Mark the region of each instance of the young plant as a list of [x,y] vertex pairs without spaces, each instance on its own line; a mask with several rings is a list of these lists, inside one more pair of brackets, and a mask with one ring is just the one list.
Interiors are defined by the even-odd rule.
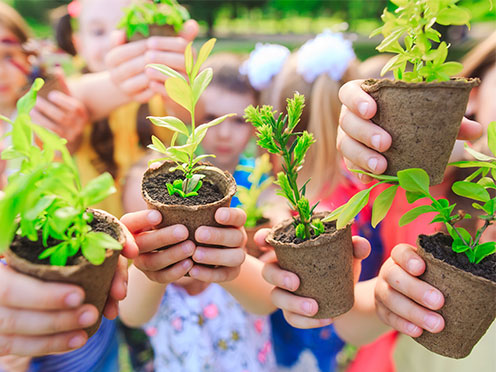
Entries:
[[257,128],[258,144],[271,153],[278,155],[282,158],[284,172],[279,172],[275,183],[281,187],[277,194],[284,196],[289,202],[292,209],[298,213],[299,220],[295,219],[295,232],[297,237],[303,240],[309,239],[313,236],[318,236],[324,232],[324,224],[318,219],[312,219],[313,213],[318,203],[311,207],[309,201],[305,196],[306,186],[310,180],[307,180],[301,188],[297,184],[298,173],[303,165],[306,152],[315,141],[312,134],[306,132],[293,132],[299,122],[304,106],[304,96],[296,93],[293,99],[287,99],[287,115],[279,114],[276,119],[277,112],[270,106],[257,107],[249,106],[245,111],[245,119]]
[[172,26],[176,32],[180,31],[185,21],[191,18],[186,9],[178,4],[177,0],[153,0],[153,2],[145,1],[136,2],[125,9],[125,13],[117,27],[126,30],[127,39],[129,39],[136,34],[139,33],[146,37],[150,36],[150,26],[153,25],[161,26],[168,25]]
[[[496,220],[496,196],[492,197],[489,191],[496,189],[496,157],[480,153],[465,145],[466,150],[477,160],[473,161],[461,161],[450,164],[462,168],[477,168],[474,172],[464,180],[455,182],[452,186],[453,193],[476,201],[471,205],[482,212],[477,218],[485,222],[473,236],[464,228],[456,225],[462,220],[473,217],[461,210],[454,213],[456,204],[450,204],[448,200],[444,198],[435,199],[429,191],[429,177],[423,169],[410,169],[399,171],[396,176],[379,176],[360,171],[355,172],[365,173],[379,180],[375,185],[358,193],[344,205],[338,208],[322,221],[337,220],[337,227],[343,226],[352,221],[355,217],[367,203],[372,189],[381,184],[392,184],[389,188],[385,189],[374,201],[372,213],[372,226],[375,227],[386,215],[394,200],[398,187],[404,188],[409,204],[424,198],[430,199],[431,203],[413,208],[404,214],[399,221],[400,226],[406,225],[425,213],[436,213],[431,223],[439,222],[444,223],[448,232],[453,239],[452,250],[458,253],[465,253],[471,263],[479,263],[486,257],[496,252],[496,242],[479,243],[484,231]],[[488,144],[491,152],[496,155],[496,121],[488,126]]]
[[[65,145],[66,141],[55,134],[32,122],[29,114],[35,104],[37,92],[43,85],[43,80],[37,78],[28,93],[17,102],[18,115],[14,122],[0,115],[0,119],[9,122],[13,128],[7,135],[11,137],[11,145],[2,152],[2,159],[16,162],[20,169],[10,176],[4,197],[0,201],[0,253],[9,247],[16,235],[35,241],[42,240],[42,245],[46,248],[39,256],[39,260],[49,258],[51,265],[64,266],[69,258],[80,252],[90,262],[95,265],[103,263],[107,249],[121,249],[121,245],[114,239],[102,232],[91,231],[92,214],[87,211],[88,206],[98,203],[115,191],[113,179],[108,173],[103,174],[90,182],[86,187],[82,187],[76,166]],[[33,145],[34,135],[42,142],[42,148]],[[62,161],[54,162],[59,153]]]
[[256,159],[254,167],[238,166],[237,169],[243,171],[250,172],[248,179],[251,184],[250,188],[238,185],[238,191],[237,196],[241,203],[240,207],[246,212],[247,218],[245,226],[249,228],[253,228],[257,226],[258,222],[263,219],[264,208],[257,205],[258,200],[263,191],[272,185],[274,180],[273,176],[265,177],[271,172],[272,168],[268,154],[264,154]]
[[[197,164],[202,160],[216,155],[205,154],[195,157],[195,153],[210,127],[217,125],[233,114],[228,114],[196,127],[195,112],[196,105],[201,95],[211,82],[213,74],[212,68],[207,68],[200,72],[201,67],[210,54],[217,40],[211,39],[202,46],[195,63],[192,50],[192,43],[188,44],[185,51],[185,63],[186,77],[164,65],[149,65],[170,77],[164,82],[167,93],[170,98],[189,112],[191,117],[191,124],[190,128],[178,118],[169,116],[165,117],[149,117],[153,124],[170,129],[174,133],[169,148],[156,137],[152,135],[152,144],[148,147],[166,156],[155,161],[171,160],[176,163],[176,167],[172,168],[171,171],[180,170],[184,175],[184,179],[177,179],[171,184],[166,185],[170,195],[176,194],[183,198],[198,195],[204,176],[199,172],[206,166]],[[180,135],[183,145],[174,145]]]
[[[460,0],[391,0],[398,7],[393,13],[385,9],[382,18],[384,25],[372,32],[371,37],[381,33],[385,38],[377,48],[378,51],[396,54],[384,67],[381,73],[382,76],[388,71],[393,70],[395,79],[409,82],[416,82],[447,81],[462,70],[462,64],[455,62],[446,62],[449,47],[444,41],[440,42],[441,33],[434,28],[436,24],[447,26],[452,25],[469,25],[471,16],[469,11],[457,5]],[[406,71],[408,61],[413,67],[413,71]],[[437,48],[433,47],[433,43],[440,43]],[[404,45],[399,44],[402,37],[404,41]]]

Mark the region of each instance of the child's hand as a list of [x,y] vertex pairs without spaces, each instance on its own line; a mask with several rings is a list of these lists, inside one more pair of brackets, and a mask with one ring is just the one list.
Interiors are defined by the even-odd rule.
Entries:
[[393,250],[390,257],[383,265],[380,271],[376,285],[375,291],[376,307],[379,318],[386,324],[405,334],[414,337],[420,336],[424,328],[433,333],[439,333],[444,327],[444,320],[442,316],[430,310],[439,310],[444,304],[444,298],[441,292],[418,278],[425,270],[425,262],[417,255],[415,247],[404,244],[399,244]]
[[[127,214],[122,217],[121,221],[129,230],[133,234],[140,253],[138,257],[134,260],[134,266],[140,270],[151,280],[160,283],[171,283],[183,277],[193,266],[193,262],[190,257],[192,256],[195,250],[195,245],[190,241],[185,241],[188,237],[188,232],[185,226],[181,225],[175,225],[156,230],[153,228],[162,222],[162,215],[157,210],[146,210]],[[161,251],[155,251],[165,246],[171,246],[166,249]]]
[[216,212],[215,217],[217,222],[222,225],[227,226],[223,228],[202,226],[197,229],[195,233],[195,238],[198,243],[225,247],[227,248],[209,248],[198,246],[192,258],[195,263],[210,265],[221,266],[216,268],[209,268],[202,265],[194,265],[189,273],[192,278],[207,282],[221,282],[233,280],[239,275],[241,265],[244,261],[245,257],[245,253],[243,248],[247,239],[246,233],[243,227],[246,221],[246,215],[243,210],[236,208],[219,208]]
[[[387,161],[380,153],[386,151],[391,145],[391,136],[381,128],[369,120],[376,114],[377,106],[375,100],[361,89],[360,85],[362,81],[356,80],[347,83],[341,88],[339,93],[340,99],[343,104],[340,119],[340,125],[338,133],[337,146],[343,155],[346,163],[349,169],[362,169],[375,174],[381,174],[387,169]],[[474,140],[481,136],[482,132],[482,126],[478,123],[464,118],[459,132],[458,139],[463,140]],[[365,182],[371,181],[371,178],[365,175],[359,175],[360,179]]]
[[[272,263],[265,263],[262,273],[266,281],[275,286],[271,295],[273,304],[277,307],[283,310],[284,316],[288,323],[297,328],[316,328],[325,326],[332,323],[334,319],[315,319],[309,318],[318,312],[318,304],[314,299],[301,297],[290,293],[298,289],[300,282],[298,276],[294,273],[283,270],[278,265],[274,254]],[[361,269],[361,261],[367,257],[370,253],[370,244],[366,239],[356,236],[353,237],[354,253],[354,258],[353,267],[355,284],[358,281]],[[270,229],[260,229],[255,236],[255,242],[261,247],[269,247],[265,241]]]
[[58,91],[51,91],[48,96],[48,100],[38,96],[34,110],[30,113],[34,122],[54,132],[68,141],[67,146],[70,152],[73,153],[77,150],[81,141],[84,128],[89,119],[88,111],[82,102],[68,94]]

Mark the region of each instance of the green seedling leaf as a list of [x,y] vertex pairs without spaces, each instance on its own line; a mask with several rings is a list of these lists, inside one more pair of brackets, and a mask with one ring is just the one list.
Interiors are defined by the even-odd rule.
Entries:
[[194,132],[194,136],[196,140],[198,143],[202,141],[206,134],[208,129],[211,127],[218,125],[223,122],[223,121],[229,117],[235,116],[235,114],[228,114],[221,117],[215,119],[207,123],[201,125],[196,128]]
[[466,143],[464,145],[465,150],[476,159],[480,161],[491,161],[496,160],[496,158],[486,155],[477,151],[473,149]]
[[448,164],[459,168],[473,168],[477,167],[484,168],[496,169],[496,164],[486,162],[476,161],[458,161],[460,162],[455,162]]
[[378,180],[383,181],[392,182],[390,183],[398,182],[398,178],[397,176],[381,175],[377,175],[372,173],[357,169],[350,169],[352,172],[366,175]]
[[468,25],[470,20],[471,16],[470,12],[462,8],[458,7],[451,7],[453,8],[448,8],[441,11],[438,15],[436,19],[437,23],[444,25]]
[[425,206],[420,206],[412,209],[405,213],[401,218],[399,222],[399,226],[404,226],[410,223],[423,214],[432,212],[436,212],[436,209],[429,205],[423,205]]
[[296,226],[295,233],[296,237],[301,238],[299,239],[305,240],[308,238],[306,234],[305,228],[304,224],[301,223]]
[[159,71],[160,72],[164,74],[170,78],[176,78],[182,80],[187,84],[186,80],[183,75],[182,75],[169,67],[165,65],[157,64],[150,64],[146,66],[149,67]]
[[197,75],[200,69],[204,62],[205,62],[212,51],[215,45],[216,41],[217,40],[213,38],[206,42],[201,48],[196,62],[192,71],[192,75],[195,76]]
[[429,177],[425,170],[418,168],[413,168],[400,171],[397,173],[400,186],[406,191],[416,193],[429,194]]
[[458,181],[453,184],[452,187],[453,192],[458,195],[480,201],[486,202],[490,199],[490,195],[484,187],[478,184],[470,182],[462,181]]
[[478,245],[474,248],[475,262],[477,264],[478,264],[485,258],[490,255],[494,254],[496,251],[496,242],[487,242],[482,244]]
[[187,46],[185,50],[185,66],[186,72],[190,77],[192,74],[193,66],[194,60],[193,62],[192,43],[191,41]]
[[165,85],[167,93],[172,100],[187,110],[192,114],[195,114],[193,109],[194,105],[191,89],[187,82],[183,79],[175,78],[176,77],[166,80]]
[[366,189],[368,190],[363,190],[354,195],[346,204],[339,216],[337,220],[337,229],[343,228],[354,220],[354,219],[363,208],[367,205],[369,198],[370,193],[370,189]]
[[415,193],[406,191],[406,196],[408,203],[412,204],[412,203],[416,202],[416,201],[426,197],[427,196],[421,193]]
[[378,196],[374,202],[372,210],[372,216],[371,223],[374,228],[378,225],[378,223],[382,221],[391,207],[397,192],[398,186],[399,185],[395,185],[390,187],[385,190]]
[[154,117],[150,116],[148,118],[153,124],[157,126],[166,128],[170,130],[184,135],[189,137],[189,131],[187,127],[180,119],[173,117],[169,116],[165,117]]
[[195,79],[193,83],[192,88],[193,99],[195,103],[197,102],[204,91],[210,83],[212,79],[213,75],[213,70],[210,68],[206,68],[208,69],[203,70]]
[[109,173],[105,173],[92,180],[85,186],[81,192],[81,197],[84,202],[84,206],[90,206],[98,203],[102,201],[110,195],[116,191],[113,178]]
[[492,155],[496,155],[496,122],[494,121],[490,123],[487,130],[488,130],[488,146],[491,151],[494,154]]

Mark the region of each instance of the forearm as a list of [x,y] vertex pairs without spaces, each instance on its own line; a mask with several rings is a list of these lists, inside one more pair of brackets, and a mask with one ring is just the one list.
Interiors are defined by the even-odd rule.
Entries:
[[340,337],[346,342],[358,346],[370,343],[378,337],[391,329],[380,321],[376,313],[374,293],[376,278],[370,280],[358,283],[355,288],[355,303],[352,309],[347,313],[336,318],[334,323],[336,331]]
[[268,283],[263,279],[262,274],[263,262],[247,254],[245,262],[241,266],[241,270],[239,275],[236,279],[221,284],[248,312],[261,315],[266,315],[275,311],[276,307],[272,304],[271,297],[271,292],[274,286]]
[[166,289],[166,284],[162,284],[154,282],[148,279],[145,274],[138,269],[134,265],[130,265],[129,272],[128,291],[127,296],[124,300],[120,302],[119,311],[121,320],[127,325],[131,327],[138,327],[146,323],[154,316],[158,309]]
[[99,120],[108,117],[113,110],[132,101],[130,97],[120,90],[111,80],[108,72],[102,72],[98,73],[92,73],[84,75],[76,79],[69,81],[70,90],[74,97],[84,103],[89,113],[91,121]]

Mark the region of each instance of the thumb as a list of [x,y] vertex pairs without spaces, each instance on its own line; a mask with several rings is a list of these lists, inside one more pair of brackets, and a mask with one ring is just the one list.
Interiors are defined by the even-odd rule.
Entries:
[[111,46],[112,48],[126,43],[127,39],[125,32],[122,30],[114,30],[111,35]]
[[199,31],[199,27],[198,23],[194,20],[190,20],[186,21],[183,28],[179,33],[179,35],[188,41],[193,41],[197,36]]

